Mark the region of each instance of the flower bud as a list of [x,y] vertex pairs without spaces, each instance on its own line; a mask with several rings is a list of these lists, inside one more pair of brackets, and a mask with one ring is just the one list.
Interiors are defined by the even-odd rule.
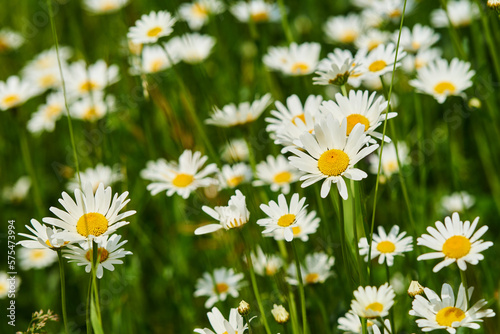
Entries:
[[274,304],[273,307],[273,309],[271,311],[274,318],[277,323],[282,324],[286,323],[289,319],[289,314],[285,308],[281,305],[277,306],[279,305]]
[[243,300],[239,303],[238,310],[238,311],[241,316],[245,316],[249,314],[250,310],[250,305],[246,302]]
[[413,298],[415,298],[416,295],[422,295],[424,292],[424,287],[417,281],[412,281],[410,284],[408,291],[408,295]]

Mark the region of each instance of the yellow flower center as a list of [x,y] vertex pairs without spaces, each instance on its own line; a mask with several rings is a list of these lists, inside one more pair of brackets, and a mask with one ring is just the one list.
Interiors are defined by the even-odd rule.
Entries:
[[46,116],[49,118],[55,117],[59,115],[62,110],[62,109],[60,106],[56,105],[51,105],[47,107],[46,112]]
[[381,312],[382,312],[384,307],[383,306],[381,303],[377,302],[374,302],[365,307],[366,312],[367,311],[369,310],[380,313]]
[[312,284],[317,283],[319,278],[319,274],[315,273],[310,273],[306,275],[305,280],[306,284]]
[[455,307],[449,306],[440,310],[436,315],[436,321],[440,326],[444,326],[451,327],[453,323],[454,322],[463,320],[465,317],[465,313],[460,309]]
[[292,65],[291,72],[294,74],[302,74],[306,73],[309,69],[309,65],[303,62],[297,62]]
[[172,180],[172,184],[177,187],[182,188],[189,186],[194,180],[194,179],[193,175],[189,174],[179,173],[181,174],[177,174],[175,178]]
[[401,16],[401,10],[397,9],[393,10],[390,14],[389,12],[389,17],[392,18],[396,18],[400,16]]
[[84,114],[82,118],[85,120],[90,120],[94,119],[98,116],[97,109],[94,107],[90,107]]
[[156,59],[151,62],[151,72],[157,72],[161,70],[163,66],[164,63],[162,59]]
[[369,65],[369,71],[373,72],[377,72],[383,70],[387,65],[387,63],[383,60],[377,60],[373,62]]
[[96,237],[101,235],[107,231],[108,227],[108,221],[105,216],[99,213],[93,212],[82,215],[79,219],[76,225],[76,229],[79,234],[85,237],[92,235]]
[[1,38],[0,39],[0,52],[1,52],[5,51],[9,49],[9,45]]
[[352,114],[347,117],[347,135],[349,135],[356,124],[363,124],[365,128],[364,127],[364,131],[367,131],[370,125],[370,123],[368,119],[364,116],[360,114]]
[[[107,260],[109,256],[109,252],[104,248],[103,247],[99,247],[97,251],[97,259],[98,263],[101,263]],[[88,261],[91,262],[92,262],[93,258],[93,250],[91,249],[89,250],[88,250],[85,256]]]
[[277,224],[282,227],[287,227],[294,223],[295,221],[296,216],[293,214],[285,214],[279,218]]
[[162,32],[162,28],[157,26],[157,27],[152,28],[147,32],[147,36],[150,37],[156,37]]
[[9,94],[3,98],[3,104],[8,106],[12,106],[16,104],[21,100],[19,95],[17,94]]
[[219,294],[227,292],[229,289],[229,285],[223,282],[221,283],[217,283],[216,286],[216,290]]
[[298,115],[297,115],[292,118],[291,122],[295,125],[297,125],[296,122],[297,119],[300,119],[304,124],[306,123],[305,118],[305,114],[303,113]]
[[267,12],[263,11],[262,12],[258,12],[254,13],[251,14],[251,19],[255,22],[262,22],[267,21],[269,20],[269,16]]
[[354,42],[358,35],[354,30],[348,30],[344,32],[340,38],[340,41],[343,43],[350,43]]
[[456,235],[451,237],[447,239],[443,245],[442,251],[446,257],[451,258],[458,259],[468,254],[471,248],[471,244],[469,239],[463,236]]
[[35,261],[38,260],[42,259],[45,255],[45,251],[42,249],[35,249],[31,251],[30,258]]
[[243,176],[239,175],[241,176],[236,176],[232,177],[226,181],[230,187],[235,187],[242,183],[244,180],[244,176]]
[[271,276],[272,276],[276,273],[277,269],[275,266],[271,265],[267,265],[266,268],[266,275]]
[[90,80],[88,80],[84,82],[80,85],[80,90],[84,92],[88,92],[98,87],[98,84]]
[[384,170],[388,173],[393,173],[397,171],[398,170],[398,166],[397,161],[390,161],[384,164]]
[[375,40],[371,40],[370,42],[369,40],[368,46],[368,50],[370,51],[374,49],[381,44],[381,41]]
[[377,250],[381,253],[391,253],[395,251],[396,247],[394,243],[390,241],[381,241],[383,242],[379,242],[377,246]]
[[294,235],[297,235],[301,233],[301,227],[299,226],[294,226],[296,227],[292,227],[292,231]]
[[109,11],[113,10],[117,8],[117,5],[115,3],[111,2],[104,2],[101,7],[101,10],[104,11]]
[[276,183],[288,183],[290,182],[292,178],[292,174],[291,173],[287,171],[282,171],[284,172],[280,172],[274,175],[273,180]]
[[229,228],[234,228],[239,227],[245,224],[246,222],[247,221],[242,218],[236,219],[238,218],[234,218],[233,220],[228,222],[226,227]]
[[[59,247],[54,247],[50,242],[48,238],[45,243],[46,243],[48,247],[53,248],[61,248]],[[65,245],[69,243],[69,241],[65,241],[63,245]]]
[[348,168],[350,159],[348,155],[344,152],[340,150],[336,149],[330,149],[322,154],[318,160],[318,167],[319,171],[325,175],[332,176],[339,176]]
[[208,14],[208,10],[204,5],[199,3],[195,3],[192,8],[192,11],[194,15],[200,17],[204,17]]
[[413,49],[416,50],[420,48],[421,44],[417,41],[413,41],[412,44],[411,43]]
[[434,86],[434,91],[438,94],[445,94],[447,91],[449,94],[453,94],[456,90],[456,88],[451,82],[447,81],[443,81]]
[[43,87],[48,87],[53,85],[56,81],[56,80],[55,76],[51,74],[48,74],[40,78],[40,85]]

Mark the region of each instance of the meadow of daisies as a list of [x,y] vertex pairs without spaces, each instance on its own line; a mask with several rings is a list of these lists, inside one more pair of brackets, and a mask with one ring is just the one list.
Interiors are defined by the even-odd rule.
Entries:
[[422,333],[500,333],[498,319],[500,271],[498,243],[500,206],[500,2],[496,0],[444,0],[240,1],[29,0],[2,3],[0,34],[1,226],[0,302],[2,310],[0,333],[199,333],[203,334]]

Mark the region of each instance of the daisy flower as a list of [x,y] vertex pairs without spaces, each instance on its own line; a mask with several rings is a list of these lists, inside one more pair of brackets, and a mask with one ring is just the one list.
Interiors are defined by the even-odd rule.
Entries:
[[345,52],[339,49],[335,49],[334,53],[330,53],[327,58],[323,59],[318,66],[318,71],[314,72],[320,76],[313,78],[313,84],[320,85],[327,85],[331,84],[339,86],[345,85],[353,74],[356,67],[354,59],[349,51]]
[[17,203],[21,202],[25,199],[29,192],[31,185],[31,180],[29,176],[22,176],[11,186],[5,186],[2,190],[2,198],[7,201],[13,203]]
[[471,195],[465,191],[455,192],[448,196],[443,196],[440,202],[442,207],[447,213],[456,212],[460,213],[471,208],[475,202],[475,198]]
[[28,130],[32,133],[36,134],[40,133],[44,131],[51,132],[55,129],[55,124],[65,113],[65,105],[64,96],[62,92],[55,92],[48,95],[47,96],[45,104],[41,105],[35,113],[33,113],[27,125]]
[[120,212],[131,199],[126,199],[128,192],[124,192],[119,197],[116,192],[112,199],[112,190],[109,186],[104,190],[104,185],[100,184],[95,194],[90,183],[83,184],[83,192],[79,189],[75,189],[74,193],[76,202],[65,192],[62,193],[62,197],[58,200],[66,211],[53,207],[49,209],[58,218],[47,217],[43,219],[43,222],[64,230],[55,234],[55,238],[59,238],[68,241],[75,242],[92,239],[99,236],[112,234],[119,228],[130,223],[122,219],[137,213],[132,210],[121,213]]
[[256,273],[261,276],[272,276],[276,274],[283,265],[283,261],[280,256],[265,254],[259,246],[258,246],[255,253],[254,252],[250,253],[252,261],[253,266]]
[[210,16],[222,13],[225,9],[225,6],[223,2],[218,0],[196,0],[191,3],[185,3],[181,4],[178,11],[178,15],[182,20],[186,21],[188,25],[191,30],[199,30],[204,25],[208,22]]
[[166,195],[169,197],[176,193],[185,199],[189,197],[192,192],[199,188],[211,185],[216,181],[208,175],[215,174],[219,168],[213,163],[203,167],[208,158],[207,156],[202,156],[201,152],[193,152],[190,150],[185,150],[179,158],[179,162],[167,162],[163,159],[148,162],[146,169],[141,171],[141,177],[147,180],[153,181],[146,188],[154,195],[166,190]]
[[290,201],[290,205],[287,204],[285,196],[281,193],[278,197],[278,203],[271,201],[267,204],[261,204],[260,207],[268,217],[257,220],[257,224],[265,228],[262,233],[265,234],[278,230],[283,236],[286,241],[291,242],[293,239],[294,234],[292,229],[297,226],[300,221],[307,214],[305,202],[306,198],[304,197],[299,200],[299,195],[295,192]]
[[[120,242],[121,236],[116,234],[110,235],[105,235],[96,239],[97,247],[97,259],[96,278],[103,278],[104,268],[110,271],[114,271],[114,265],[119,264],[123,264],[122,257],[123,259],[126,255],[130,255],[133,253],[125,250],[122,246],[127,243],[127,239]],[[67,250],[64,251],[64,257],[68,258],[70,262],[76,262],[78,266],[85,266],[85,272],[90,273],[92,269],[93,253],[92,243],[85,242],[80,242],[78,246],[70,245],[67,246]]]
[[276,158],[270,155],[265,160],[256,165],[256,180],[251,184],[255,186],[270,185],[270,189],[274,192],[280,191],[284,194],[288,194],[290,191],[290,184],[299,180],[301,173],[289,163],[285,156],[279,154]]
[[365,32],[358,37],[355,42],[355,46],[359,49],[366,49],[367,51],[371,51],[380,45],[384,44],[388,42],[390,38],[390,33],[376,29],[370,29]]
[[49,69],[37,70],[29,71],[25,72],[24,80],[35,86],[37,91],[41,93],[47,90],[52,88],[56,89],[60,89],[61,87],[60,73],[59,68],[54,67]]
[[488,0],[487,3],[487,5],[489,8],[497,10],[500,9],[500,0]]
[[135,22],[135,26],[130,27],[126,37],[136,44],[145,44],[157,42],[159,38],[169,36],[173,30],[172,28],[176,21],[168,11],[160,11],[156,12],[152,11],[147,15],[143,14],[140,19]]
[[249,153],[247,142],[243,139],[232,139],[224,145],[221,153],[221,157],[225,162],[230,162],[248,161]]
[[25,40],[25,39],[21,34],[17,32],[7,28],[4,28],[0,30],[0,53],[2,53],[8,51],[17,49],[24,44]]
[[289,314],[287,310],[281,305],[274,304],[272,309],[271,312],[275,320],[278,324],[285,324],[289,319]]
[[[315,211],[311,211],[305,216],[300,220],[297,223],[292,229],[293,234],[293,238],[299,239],[304,242],[308,242],[310,234],[314,234],[317,230],[319,226],[320,219],[317,215]],[[278,230],[274,230],[273,232],[263,236],[272,236],[276,240],[283,240],[284,236],[282,232]]]
[[446,11],[443,9],[436,9],[431,12],[431,22],[433,26],[437,28],[441,28],[448,27],[450,24],[455,27],[462,27],[469,26],[473,20],[476,20],[480,15],[479,9],[476,4],[471,2],[467,0],[459,0],[457,1],[448,1],[446,7]]
[[493,242],[478,239],[488,230],[488,226],[483,226],[475,232],[479,219],[477,216],[471,225],[470,221],[461,222],[458,212],[454,212],[451,217],[445,217],[445,224],[439,221],[435,222],[436,228],[428,226],[427,230],[430,234],[423,234],[417,241],[417,245],[423,245],[436,251],[420,255],[417,260],[424,260],[440,258],[445,258],[433,268],[433,272],[437,272],[444,267],[456,262],[460,270],[464,271],[468,268],[466,262],[475,265],[485,257],[480,253],[493,245]]
[[[360,71],[367,76],[374,77],[378,77],[390,72],[392,72],[394,64],[396,53],[396,49],[395,44],[391,43],[385,45],[380,45],[368,53],[362,64]],[[402,65],[401,64],[400,60],[405,57],[406,53],[401,48],[398,53],[398,60],[396,63],[396,68]]]
[[66,88],[70,97],[77,97],[88,96],[90,92],[96,92],[101,91],[108,86],[115,83],[119,80],[119,67],[115,65],[108,66],[104,60],[99,60],[95,63],[88,66],[88,68],[86,62],[82,60],[73,63],[68,68],[68,74],[65,80]]
[[93,14],[106,14],[115,12],[127,5],[129,2],[129,0],[83,0],[83,8]]
[[355,298],[351,302],[351,308],[359,317],[371,319],[388,316],[389,310],[394,303],[395,294],[393,288],[387,283],[386,283],[378,288],[374,286],[360,287],[353,293]]
[[295,43],[291,43],[289,47],[270,47],[266,55],[264,55],[263,60],[264,64],[271,70],[279,71],[286,75],[297,76],[307,75],[314,72],[318,64],[321,47],[319,43],[303,43],[299,45]]
[[232,5],[230,9],[231,13],[241,22],[245,23],[251,20],[256,23],[267,22],[275,22],[279,21],[281,17],[279,7],[274,3],[269,3],[262,0],[251,0],[247,2],[245,1],[239,1]]
[[[377,324],[373,324],[372,326],[373,334],[392,334],[392,330],[391,326],[390,321],[389,319],[385,319],[384,322],[384,324],[379,327]],[[383,329],[380,329],[381,328]]]
[[252,170],[249,165],[243,163],[239,163],[232,166],[228,165],[224,165],[221,170],[218,176],[221,189],[228,188],[234,188],[239,186],[240,184],[245,183],[250,181],[252,177]]
[[463,95],[463,91],[472,86],[471,78],[475,75],[475,71],[470,69],[472,64],[460,60],[457,58],[453,58],[449,64],[446,59],[437,59],[425,67],[421,68],[417,71],[417,78],[410,81],[410,85],[416,88],[417,91],[426,94],[433,96],[439,103],[443,104],[449,95],[454,96]]
[[104,96],[104,93],[101,91],[97,91],[92,94],[87,95],[73,103],[69,107],[71,116],[76,119],[79,119],[84,121],[93,122],[97,121],[103,118],[108,114],[115,111],[115,100],[114,96],[110,95]]
[[33,249],[44,249],[57,250],[62,247],[69,243],[69,242],[57,237],[57,233],[63,231],[58,229],[53,226],[49,227],[43,224],[41,224],[35,219],[31,219],[31,223],[32,227],[25,225],[26,227],[32,234],[19,233],[18,235],[25,237],[29,239],[19,241],[18,244],[26,248]]
[[[338,320],[338,329],[347,333],[348,334],[362,334],[362,325],[360,317],[353,311],[349,310],[344,317],[340,317]],[[368,319],[367,324],[369,331],[371,331],[371,329],[374,324],[374,322]]]
[[[385,178],[389,178],[395,173],[399,172],[398,157],[394,143],[391,142],[384,145],[384,148],[382,153],[381,172]],[[402,166],[406,165],[410,162],[409,151],[407,145],[403,142],[398,142],[397,145],[399,156],[400,162]],[[380,162],[380,150],[376,150],[376,154],[369,156],[370,168],[370,173],[377,175],[378,171],[378,167]]]
[[416,70],[418,70],[424,67],[428,66],[428,64],[442,57],[442,50],[437,48],[431,48],[429,49],[420,49],[415,55],[411,54],[407,55],[402,61],[402,69],[408,73],[412,73]]
[[[410,236],[405,238],[406,232],[399,233],[399,226],[394,225],[388,235],[382,226],[378,226],[378,234],[373,233],[373,237],[371,253],[371,259],[379,257],[378,264],[383,264],[385,260],[388,266],[392,266],[394,262],[394,257],[413,250],[413,244],[412,246],[413,238]],[[365,255],[365,261],[368,262],[368,255],[370,247],[366,238],[364,237],[359,240],[359,255]]]
[[23,81],[17,76],[10,76],[5,82],[0,80],[0,110],[7,110],[12,108],[17,107],[23,104],[32,97],[39,93],[34,86],[29,83],[30,82]]
[[[317,252],[315,253],[306,255],[305,260],[305,265],[300,268],[301,272],[302,280],[305,285],[321,283],[325,283],[326,279],[333,275],[333,271],[331,271],[335,261],[334,257],[333,257],[321,252]],[[292,285],[298,285],[299,283],[297,277],[297,270],[294,262],[293,264],[289,265],[287,281]]]
[[209,119],[205,120],[204,123],[222,127],[228,127],[245,124],[256,120],[272,102],[272,97],[270,93],[266,93],[263,97],[252,102],[243,102],[237,105],[233,104],[229,104],[220,109],[215,106],[212,114]]
[[203,206],[202,210],[220,223],[215,224],[210,224],[197,228],[194,232],[195,235],[199,235],[211,233],[223,228],[227,230],[234,228],[240,227],[248,222],[250,213],[246,206],[246,197],[238,190],[236,190],[235,195],[231,196],[227,206],[217,206],[213,209],[207,206]]
[[[387,20],[395,21],[399,20],[402,14],[405,1],[403,0],[375,0],[371,5],[371,10],[373,11],[382,17]],[[416,3],[412,0],[407,0],[406,3],[405,16],[411,13]]]
[[9,276],[6,272],[0,271],[0,299],[3,299],[8,296],[9,293],[17,292],[19,289],[21,282],[21,280],[18,275],[13,276]]
[[[403,27],[401,31],[400,45],[405,51],[410,52],[416,52],[420,50],[424,50],[430,48],[434,44],[440,39],[440,35],[435,32],[432,28],[420,24],[416,24],[411,31],[409,27]],[[392,39],[394,43],[397,43],[399,35],[399,30],[393,33]]]
[[476,322],[483,322],[482,318],[491,317],[495,316],[494,310],[488,309],[481,309],[488,303],[483,299],[479,300],[472,307],[468,307],[469,302],[468,298],[472,295],[474,288],[470,287],[467,294],[464,287],[461,283],[459,289],[456,299],[452,288],[449,284],[444,283],[441,292],[441,298],[432,290],[428,288],[423,288],[427,298],[420,295],[416,295],[412,303],[412,309],[409,313],[410,315],[420,317],[416,322],[421,329],[425,332],[441,329],[445,329],[451,334],[457,333],[457,328],[464,327],[475,329],[479,329],[480,325]]
[[56,252],[48,248],[22,248],[18,250],[17,254],[19,261],[19,265],[22,270],[39,269],[48,267],[57,261],[58,257]]
[[337,16],[329,18],[324,25],[323,29],[326,35],[328,41],[334,43],[339,43],[350,44],[354,43],[359,36],[364,30],[364,25],[362,20],[360,16],[356,14],[350,14],[345,16]]
[[196,285],[196,289],[194,293],[194,297],[205,296],[209,297],[205,303],[205,307],[208,308],[212,307],[217,301],[225,301],[229,295],[236,299],[239,295],[239,289],[245,285],[245,281],[242,281],[245,276],[241,273],[236,274],[232,268],[226,268],[222,267],[214,270],[213,274],[205,272],[202,277],[197,280]]
[[[104,165],[100,163],[93,168],[88,168],[84,171],[80,172],[80,176],[81,184],[90,183],[94,192],[97,190],[98,186],[102,183],[106,187],[110,186],[116,182],[123,180],[124,176],[120,171],[118,164],[112,167]],[[68,182],[67,188],[69,191],[73,191],[78,188],[80,183],[77,174]]]
[[63,70],[67,67],[67,62],[73,54],[73,50],[69,47],[60,45],[57,52],[55,47],[45,50],[36,55],[34,59],[30,60],[22,70],[23,75],[29,75],[29,71],[30,72],[42,71],[52,69],[57,69],[57,71],[59,67],[58,54],[60,59]]
[[325,198],[330,191],[332,183],[336,184],[339,192],[343,199],[347,199],[348,194],[344,177],[354,180],[360,180],[368,176],[364,171],[353,167],[357,162],[371,153],[378,148],[378,144],[366,146],[369,139],[364,133],[364,126],[358,123],[347,138],[347,121],[345,118],[341,124],[330,114],[320,122],[314,126],[315,134],[305,133],[300,136],[300,140],[304,145],[304,151],[294,148],[290,150],[295,156],[289,157],[291,164],[306,174],[299,179],[303,181],[302,186],[304,188],[322,180],[321,197]]
[[187,63],[192,64],[197,64],[202,62],[208,57],[212,50],[216,42],[214,37],[207,35],[203,35],[196,33],[189,34],[185,34],[179,37],[173,37],[168,43],[167,50],[175,50],[176,56],[181,60]]
[[[367,52],[367,49],[359,49],[355,56],[348,50],[336,48],[333,52],[329,53],[326,58],[321,60],[317,67],[318,71],[321,77],[312,79],[319,82],[328,77],[325,77],[330,70],[334,71],[334,66],[341,67],[340,72],[345,63],[349,63],[353,67],[349,70],[349,74],[347,78],[347,83],[353,87],[359,87],[361,83],[361,79],[363,72],[361,72],[360,64],[363,62]],[[341,84],[345,76],[335,77],[333,83]]]
[[138,62],[133,62],[133,66],[130,71],[132,75],[139,75],[145,73],[147,74],[156,73],[167,69],[178,63],[180,60],[175,52],[168,52],[168,57],[165,48],[159,45],[145,45],[142,50],[142,56]]
[[211,325],[215,333],[211,330],[207,328],[203,329],[195,329],[194,332],[201,334],[231,334],[244,333],[248,328],[248,324],[244,324],[244,320],[236,308],[231,308],[229,316],[229,321],[225,319],[219,310],[216,307],[212,308],[212,312],[208,312],[207,315]]

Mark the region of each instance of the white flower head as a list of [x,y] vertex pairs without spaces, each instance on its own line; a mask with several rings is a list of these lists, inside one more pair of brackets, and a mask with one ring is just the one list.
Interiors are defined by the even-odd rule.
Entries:
[[279,21],[281,17],[279,8],[276,3],[271,3],[261,0],[251,0],[249,1],[239,1],[233,4],[230,9],[231,13],[241,22],[246,23],[252,21],[256,23],[269,22],[275,22]]
[[205,272],[202,277],[197,280],[196,285],[196,289],[194,293],[194,297],[205,296],[209,297],[205,303],[205,307],[208,308],[212,307],[217,301],[225,301],[229,295],[236,299],[239,295],[239,289],[245,285],[243,272],[236,274],[232,268],[225,268],[224,267],[215,269],[213,273]]
[[215,333],[211,330],[207,328],[203,329],[195,329],[194,332],[201,334],[231,334],[244,333],[248,328],[248,324],[244,324],[244,319],[239,313],[237,308],[231,308],[229,316],[229,320],[226,320],[220,311],[215,307],[213,307],[212,312],[208,312],[207,315],[211,325]]
[[214,46],[216,41],[214,37],[207,35],[203,35],[196,33],[192,33],[188,34],[185,34],[179,37],[173,37],[167,44],[167,49],[175,52],[177,58],[189,64],[195,64],[203,62],[210,54]]
[[24,200],[27,196],[29,192],[31,185],[31,180],[29,176],[22,176],[11,186],[5,186],[2,190],[2,198],[7,201],[14,203],[20,202]]
[[[381,172],[385,177],[389,178],[395,173],[399,172],[398,157],[399,154],[399,160],[402,166],[409,164],[411,160],[409,156],[409,151],[407,145],[403,142],[397,142],[397,154],[395,146],[393,142],[384,144],[381,161]],[[378,169],[380,162],[380,149],[374,154],[369,157],[370,167],[370,173],[374,174],[378,174]]]
[[124,176],[120,171],[118,164],[112,167],[104,165],[100,163],[93,168],[88,168],[84,171],[80,173],[80,177],[76,174],[68,183],[67,188],[69,191],[73,191],[77,188],[79,188],[80,181],[78,180],[80,179],[82,184],[91,183],[93,190],[96,191],[99,185],[99,184],[103,183],[104,187],[110,186],[116,182],[123,180]]
[[[333,272],[331,269],[335,262],[335,258],[326,254],[322,252],[318,252],[306,255],[305,260],[305,265],[301,265],[301,272],[302,280],[305,285],[316,284],[325,282],[327,278],[333,276]],[[292,285],[298,285],[297,269],[294,263],[289,266],[288,273],[287,281]]]
[[321,47],[319,43],[303,43],[299,45],[295,43],[291,43],[289,47],[270,47],[266,55],[264,55],[263,60],[264,64],[271,70],[278,71],[285,75],[294,76],[301,76],[310,74],[314,72],[318,64]]
[[45,268],[50,266],[57,261],[58,257],[56,252],[48,248],[22,248],[18,250],[17,255],[19,259],[19,265],[22,270],[39,269]]
[[219,0],[196,0],[191,3],[185,3],[181,4],[178,11],[178,15],[182,20],[186,21],[190,29],[194,30],[198,30],[208,22],[210,16],[222,13],[225,9],[225,6],[223,2]]
[[115,83],[120,79],[119,68],[117,65],[112,65],[108,66],[104,60],[99,60],[95,63],[88,66],[88,68],[86,62],[82,60],[72,63],[68,68],[68,73],[65,78],[65,82],[68,94],[71,98],[83,97],[87,97],[90,92],[95,93],[103,90],[107,87]]
[[28,122],[27,127],[30,132],[38,134],[44,131],[51,132],[55,129],[55,124],[65,113],[65,107],[64,96],[62,92],[58,91],[47,95],[46,103],[40,106],[36,112],[32,114],[31,118]]
[[475,198],[471,195],[465,191],[455,192],[448,196],[444,196],[441,200],[441,205],[444,210],[448,213],[457,212],[461,213],[473,206],[475,202]]
[[69,108],[71,117],[81,120],[91,122],[95,122],[105,117],[106,115],[115,111],[115,97],[112,95],[106,95],[106,97],[102,91],[97,91],[89,95],[87,95],[80,99],[72,103]]
[[357,14],[352,14],[352,13],[345,16],[340,16],[330,17],[326,22],[323,27],[325,33],[328,41],[334,43],[338,43],[351,44],[355,42],[365,28],[362,18]]
[[8,28],[4,28],[0,30],[0,53],[7,52],[5,51],[15,50],[22,46],[24,44],[25,40],[21,33],[15,31]]
[[247,161],[249,156],[249,152],[247,142],[243,139],[233,139],[228,142],[224,146],[221,153],[221,157],[224,161],[228,162],[232,162]]
[[[411,31],[409,27],[403,27],[401,31],[400,45],[405,51],[410,52],[416,52],[420,50],[424,50],[429,48],[439,40],[440,35],[431,28],[420,24],[416,24]],[[392,39],[394,43],[397,43],[399,35],[399,30],[393,33]]]
[[23,104],[28,100],[39,93],[39,90],[28,82],[20,79],[18,76],[11,76],[5,81],[0,81],[0,110],[8,110],[12,108],[17,107]]
[[286,195],[290,192],[290,184],[298,181],[302,174],[294,167],[288,161],[285,156],[281,155],[274,157],[270,155],[265,160],[256,165],[256,172],[257,176],[255,181],[251,184],[255,186],[270,185],[270,189],[275,192],[279,191]]
[[152,11],[148,14],[143,14],[140,19],[135,22],[135,26],[130,27],[126,37],[134,43],[137,44],[145,44],[157,42],[159,38],[169,36],[172,32],[174,23],[175,25],[176,19],[167,11]]
[[252,261],[253,266],[256,273],[261,276],[272,276],[276,274],[283,265],[283,260],[278,256],[269,254],[265,254],[259,246],[258,246],[254,254],[254,251],[250,254]]
[[229,165],[223,165],[221,170],[218,176],[219,184],[222,189],[227,188],[237,188],[240,184],[245,183],[250,181],[252,177],[252,170],[248,164],[242,163],[238,163],[231,166]]
[[100,14],[106,14],[115,12],[127,5],[129,2],[129,0],[83,0],[83,5],[84,9],[93,14],[99,15]]
[[41,224],[35,219],[31,219],[31,223],[32,227],[25,225],[26,227],[32,234],[19,233],[19,236],[23,236],[29,239],[19,241],[18,244],[26,248],[33,249],[44,249],[57,250],[69,243],[69,242],[56,236],[59,234],[57,233],[63,231],[52,226],[48,226]]
[[222,109],[220,109],[214,105],[214,110],[209,119],[205,120],[204,123],[222,127],[230,127],[238,125],[242,125],[256,120],[272,102],[272,97],[270,93],[266,93],[263,97],[252,102],[243,102],[238,105],[232,104],[225,105]]
[[[366,76],[371,77],[378,77],[393,71],[396,54],[396,45],[393,43],[389,43],[386,45],[381,44],[367,54],[365,58],[362,62],[360,71]],[[401,47],[398,52],[398,57],[396,63],[396,68],[401,66],[400,60],[406,56],[406,53]]]
[[360,287],[353,293],[355,298],[351,302],[351,308],[359,317],[371,319],[388,316],[389,310],[394,303],[395,294],[393,289],[387,282],[378,288],[374,286]]
[[[399,226],[394,225],[388,234],[387,234],[382,226],[378,226],[378,234],[373,234],[371,253],[371,260],[379,256],[379,264],[383,264],[385,260],[388,266],[392,266],[394,262],[394,257],[413,250],[413,244],[412,246],[413,239],[411,236],[405,237],[406,232],[399,233]],[[369,245],[366,237],[362,237],[359,242],[359,252],[361,256],[365,255],[365,261],[368,262]]]
[[448,27],[450,24],[454,27],[460,27],[469,26],[471,22],[477,19],[480,15],[479,9],[476,4],[467,0],[456,0],[448,1],[446,5],[446,11],[443,9],[436,9],[430,13],[432,25],[437,28],[441,28]]

